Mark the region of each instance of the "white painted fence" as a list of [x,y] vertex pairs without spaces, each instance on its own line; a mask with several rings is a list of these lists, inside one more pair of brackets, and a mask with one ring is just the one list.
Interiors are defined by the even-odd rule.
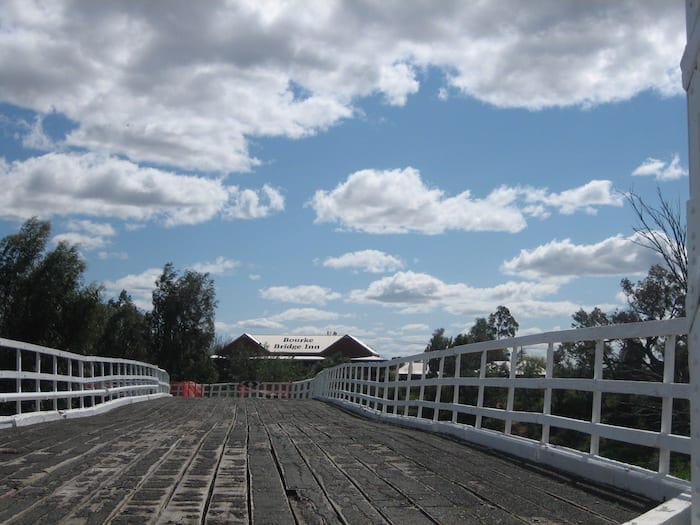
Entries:
[[[382,362],[351,363],[324,370],[313,380],[312,397],[329,401],[378,419],[452,435],[483,446],[571,472],[592,480],[632,491],[658,500],[671,498],[690,490],[689,482],[671,475],[671,456],[688,459],[691,451],[690,436],[673,434],[674,404],[688,403],[690,391],[688,383],[673,383],[677,337],[687,334],[687,321],[683,319],[668,320],[562,331],[479,343]],[[664,374],[660,381],[629,381],[604,379],[604,350],[606,341],[656,337],[664,342]],[[628,428],[605,423],[604,398],[615,393],[660,402],[659,429]],[[594,349],[594,370],[591,378],[556,377],[554,371],[554,352],[560,343],[590,342]],[[658,456],[657,468],[653,470],[626,464],[604,457],[600,443],[618,442],[647,447],[650,455]],[[586,392],[590,399],[590,417],[579,419],[552,412],[553,396],[569,392]],[[529,353],[542,352],[546,358],[546,367],[541,377],[517,377],[517,354],[523,350]],[[509,377],[489,377],[489,352],[505,349],[510,351]],[[561,442],[562,430],[584,434],[589,444],[587,450],[576,450]],[[475,354],[480,365],[471,378],[460,376],[461,361]],[[535,393],[540,401],[537,409],[516,406],[516,400],[528,392]],[[521,435],[528,424],[538,434],[537,438]],[[420,374],[398,373],[407,364]],[[472,391],[472,401],[463,401],[466,391]],[[556,445],[551,441],[554,434],[560,437]],[[428,361],[434,373],[426,372]]]
[[169,395],[169,377],[166,371],[153,365],[132,360],[81,355],[31,344],[0,338],[0,428],[27,424],[55,419],[91,415],[128,403]]

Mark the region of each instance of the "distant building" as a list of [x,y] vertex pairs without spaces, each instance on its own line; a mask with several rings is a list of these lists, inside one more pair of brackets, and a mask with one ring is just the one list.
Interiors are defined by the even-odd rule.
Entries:
[[339,356],[353,360],[382,360],[378,353],[358,339],[350,335],[313,335],[309,336],[299,335],[254,335],[245,333],[220,350],[220,357],[229,358],[239,352],[246,352],[254,358],[270,358],[289,359],[297,361],[320,361],[326,358]]

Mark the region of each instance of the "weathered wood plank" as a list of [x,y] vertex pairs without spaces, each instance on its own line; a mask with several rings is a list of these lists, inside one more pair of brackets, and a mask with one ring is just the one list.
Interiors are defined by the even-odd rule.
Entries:
[[251,522],[258,524],[291,524],[295,522],[287,496],[272,453],[272,447],[268,436],[256,410],[254,403],[246,402],[245,404],[248,410],[248,459],[250,486]]
[[183,523],[211,524],[376,523],[408,525],[415,523],[619,523],[630,519],[652,506],[651,502],[625,494],[608,493],[568,476],[517,462],[439,436],[365,420],[315,401],[248,400],[171,398],[124,407],[99,416],[0,431],[0,522],[27,524],[41,522],[70,524]]

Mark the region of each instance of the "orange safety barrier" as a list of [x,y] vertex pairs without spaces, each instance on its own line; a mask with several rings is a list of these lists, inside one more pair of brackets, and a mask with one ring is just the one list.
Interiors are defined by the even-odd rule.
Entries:
[[202,386],[194,382],[190,381],[182,381],[178,382],[171,382],[171,393],[173,396],[186,397],[203,397],[203,390]]

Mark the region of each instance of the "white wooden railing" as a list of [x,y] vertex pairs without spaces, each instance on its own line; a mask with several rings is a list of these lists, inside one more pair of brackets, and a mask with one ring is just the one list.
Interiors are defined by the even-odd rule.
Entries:
[[0,428],[56,419],[95,414],[123,404],[169,395],[169,377],[166,371],[153,365],[132,360],[81,355],[31,344],[0,338]]
[[[582,477],[642,494],[658,500],[672,498],[689,490],[689,482],[672,475],[672,458],[689,465],[691,437],[672,433],[678,424],[687,429],[689,387],[688,383],[674,383],[677,338],[687,334],[687,321],[683,319],[669,320],[562,331],[479,343],[382,362],[351,363],[324,370],[313,380],[312,397],[332,402],[375,418],[452,435],[489,448],[578,474]],[[604,378],[605,343],[614,346],[616,340],[657,337],[662,342],[664,373],[658,381],[629,381]],[[659,427],[654,429],[629,428],[606,423],[605,398],[615,394],[633,396],[660,404]],[[553,354],[561,343],[589,342],[594,349],[592,378],[556,377]],[[658,456],[657,467],[652,469],[626,464],[605,456],[606,444],[619,442],[645,448],[651,457]],[[590,413],[584,420],[553,411],[553,397],[568,393],[585,392],[589,399]],[[547,361],[540,377],[519,377],[516,364],[522,351],[533,354],[539,351]],[[509,363],[500,370],[509,370],[506,377],[490,377],[490,352],[510,351]],[[585,436],[586,450],[569,447],[562,431]],[[540,401],[526,407],[515,403],[529,392]],[[469,358],[479,364],[470,374],[460,373]],[[674,422],[674,417],[687,420]]]

